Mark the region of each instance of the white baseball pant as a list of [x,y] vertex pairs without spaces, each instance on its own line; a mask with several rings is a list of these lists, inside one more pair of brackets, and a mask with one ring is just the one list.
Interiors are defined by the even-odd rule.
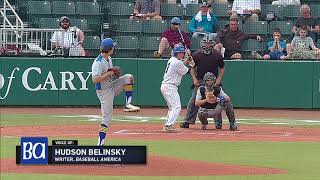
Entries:
[[170,126],[174,124],[176,121],[179,115],[181,110],[181,106],[180,97],[178,92],[178,88],[176,85],[170,84],[162,84],[160,89],[162,94],[164,98],[167,103],[168,108],[169,108],[166,121],[165,124],[166,126]]

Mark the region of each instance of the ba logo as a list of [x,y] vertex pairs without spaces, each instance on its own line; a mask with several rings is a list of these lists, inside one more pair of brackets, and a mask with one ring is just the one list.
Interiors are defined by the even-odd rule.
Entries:
[[20,160],[21,158],[21,164],[48,164],[48,138],[46,137],[21,137],[21,155]]

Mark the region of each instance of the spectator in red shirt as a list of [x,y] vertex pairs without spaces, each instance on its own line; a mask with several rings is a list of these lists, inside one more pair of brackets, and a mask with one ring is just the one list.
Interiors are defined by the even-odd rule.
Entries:
[[169,55],[171,52],[175,44],[181,43],[185,45],[189,50],[190,48],[190,40],[185,32],[180,30],[181,21],[178,17],[174,17],[173,19],[172,17],[170,28],[164,31],[162,34],[160,42],[158,51],[155,51],[154,56],[154,57],[159,58],[161,58],[165,53],[165,55]]

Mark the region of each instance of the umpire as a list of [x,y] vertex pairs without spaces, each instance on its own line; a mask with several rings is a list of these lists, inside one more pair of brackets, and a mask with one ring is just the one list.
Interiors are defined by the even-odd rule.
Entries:
[[[186,116],[183,121],[180,125],[181,128],[189,128],[189,124],[195,124],[199,107],[195,106],[195,100],[198,88],[204,85],[203,79],[205,74],[209,72],[213,73],[217,78],[214,85],[217,86],[221,85],[221,80],[223,76],[225,71],[224,66],[225,66],[222,55],[218,51],[214,50],[215,40],[214,42],[214,37],[210,35],[206,35],[201,41],[201,49],[197,50],[193,55],[193,57],[195,64],[195,68],[191,69],[190,73],[192,77],[193,85],[193,89],[192,96],[188,103]],[[234,116],[233,110],[231,102],[228,106],[228,109],[225,110],[230,122],[231,117],[231,121],[235,120]],[[216,128],[221,130],[222,126],[222,116],[220,112],[219,122],[215,122]],[[233,114],[233,118],[232,116],[228,116]]]

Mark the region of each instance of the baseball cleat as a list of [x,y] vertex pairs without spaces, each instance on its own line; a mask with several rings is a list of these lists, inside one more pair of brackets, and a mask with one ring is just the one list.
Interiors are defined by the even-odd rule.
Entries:
[[215,128],[218,129],[222,129],[222,125],[216,125]]
[[124,112],[136,112],[140,111],[140,108],[138,106],[134,106],[134,105],[129,104],[125,106]]
[[230,128],[228,128],[232,131],[239,131],[238,127],[235,125],[230,125]]
[[180,130],[176,128],[175,128],[171,125],[169,126],[165,125],[164,127],[163,125],[163,130],[168,133],[176,133],[180,132]]
[[206,130],[207,129],[207,125],[202,125],[201,128],[202,130]]
[[189,123],[187,122],[182,122],[184,123],[180,123],[180,128],[189,128]]

